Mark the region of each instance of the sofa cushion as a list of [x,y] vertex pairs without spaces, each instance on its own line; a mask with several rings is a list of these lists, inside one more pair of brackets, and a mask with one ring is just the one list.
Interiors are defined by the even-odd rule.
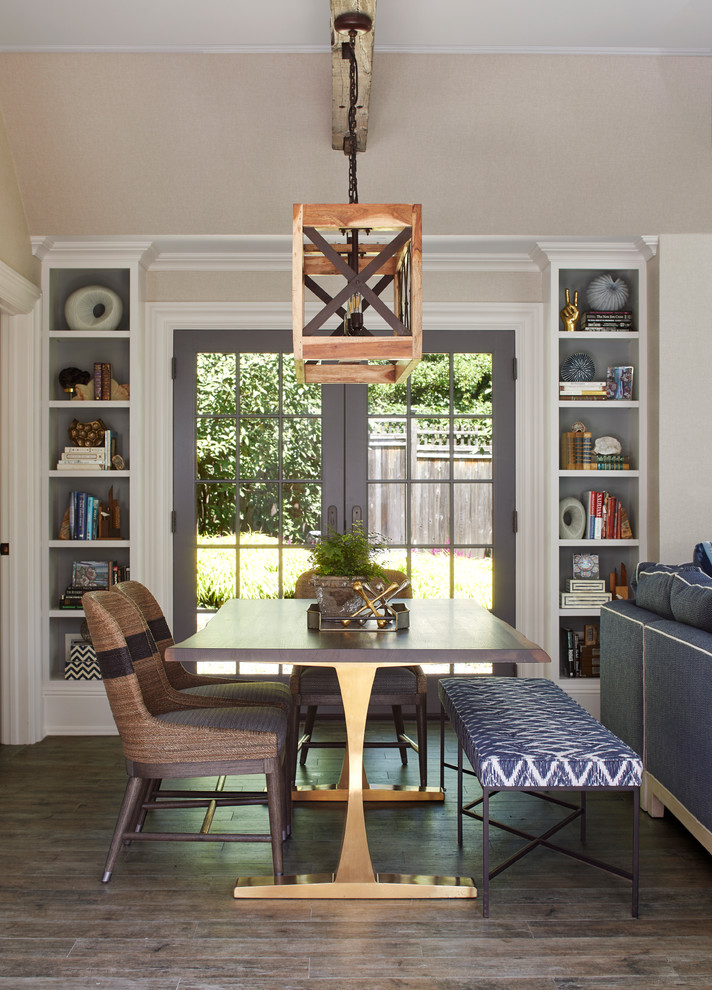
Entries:
[[636,582],[634,586],[636,598],[636,605],[653,612],[662,617],[670,620],[674,619],[670,601],[673,580],[676,574],[690,572],[700,574],[700,568],[692,563],[687,563],[676,565],[671,565],[649,562],[643,562],[638,565],[636,572]]
[[712,578],[706,574],[686,572],[675,575],[672,583],[670,600],[672,613],[675,620],[708,632],[712,633]]

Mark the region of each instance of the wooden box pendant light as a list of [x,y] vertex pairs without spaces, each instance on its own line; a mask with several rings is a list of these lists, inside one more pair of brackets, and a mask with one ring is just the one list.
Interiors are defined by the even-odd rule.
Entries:
[[[396,383],[405,380],[422,356],[422,242],[421,205],[417,204],[359,204],[356,180],[356,114],[358,91],[355,40],[358,33],[371,29],[370,17],[358,12],[339,15],[334,22],[335,29],[348,32],[350,40],[342,45],[342,57],[350,60],[349,134],[344,138],[344,151],[349,157],[349,204],[298,204],[294,206],[293,230],[293,346],[297,378],[300,383]],[[307,288],[324,304],[322,309],[305,324],[305,296]],[[346,283],[332,295],[319,280],[323,275],[344,278]],[[380,296],[390,286],[393,296],[391,308]],[[366,327],[365,313],[378,320],[378,326]]]

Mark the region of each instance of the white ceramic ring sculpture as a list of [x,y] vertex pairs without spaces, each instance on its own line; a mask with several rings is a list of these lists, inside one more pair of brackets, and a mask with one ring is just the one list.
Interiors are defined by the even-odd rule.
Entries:
[[65,315],[68,327],[72,330],[115,330],[119,325],[123,311],[123,306],[120,297],[112,290],[102,286],[93,285],[80,288],[71,294],[66,301],[65,308]]
[[584,536],[586,524],[586,511],[582,502],[574,497],[566,497],[559,502],[559,533],[560,539],[568,539],[579,540]]

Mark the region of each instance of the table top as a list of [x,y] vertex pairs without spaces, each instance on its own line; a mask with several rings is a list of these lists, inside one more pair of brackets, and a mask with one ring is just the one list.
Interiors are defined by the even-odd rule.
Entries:
[[258,661],[330,666],[345,662],[369,662],[381,665],[400,665],[441,662],[548,663],[551,659],[542,649],[511,626],[493,615],[473,600],[455,599],[410,599],[405,603],[410,611],[410,626],[406,629],[339,628],[319,631],[307,629],[307,610],[311,602],[303,599],[234,599],[225,603],[203,629],[166,651],[166,659],[185,662],[236,661],[252,658]]

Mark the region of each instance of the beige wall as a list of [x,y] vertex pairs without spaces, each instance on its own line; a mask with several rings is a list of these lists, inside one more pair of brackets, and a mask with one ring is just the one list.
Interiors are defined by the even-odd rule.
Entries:
[[[625,234],[712,231],[712,59],[702,57],[491,55],[400,55],[375,52],[368,151],[359,158],[359,189],[362,202],[422,201],[425,234]],[[293,202],[342,202],[347,196],[347,164],[343,154],[330,150],[331,90],[329,55],[37,54],[0,54],[0,97],[31,233],[59,235],[209,233],[289,234]]]
[[12,156],[3,119],[0,112],[0,260],[19,274],[38,285],[40,274],[40,265],[32,255],[26,218],[19,190]]
[[[712,59],[697,57],[395,55],[375,53],[368,151],[358,159],[361,201],[422,201],[425,234],[662,235],[659,260],[651,268],[653,287],[660,283],[659,334],[656,290],[651,301],[651,546],[664,560],[688,559],[693,543],[710,535],[709,491],[712,473],[702,430],[710,420],[709,368],[712,364]],[[0,259],[31,279],[37,278],[26,235],[179,234],[289,234],[293,202],[345,201],[347,188],[346,160],[330,143],[330,64],[328,55],[92,55],[0,53],[0,102],[8,133],[0,129]],[[290,299],[289,273],[154,273],[147,278],[150,301],[269,301]],[[539,275],[425,272],[424,294],[427,301],[540,301]]]
[[712,539],[712,462],[708,432],[712,417],[712,389],[710,385],[712,340],[712,234],[702,235],[669,235],[661,238],[659,254],[660,268],[659,417],[659,485],[660,559],[671,562],[690,560],[693,547],[699,541]]

